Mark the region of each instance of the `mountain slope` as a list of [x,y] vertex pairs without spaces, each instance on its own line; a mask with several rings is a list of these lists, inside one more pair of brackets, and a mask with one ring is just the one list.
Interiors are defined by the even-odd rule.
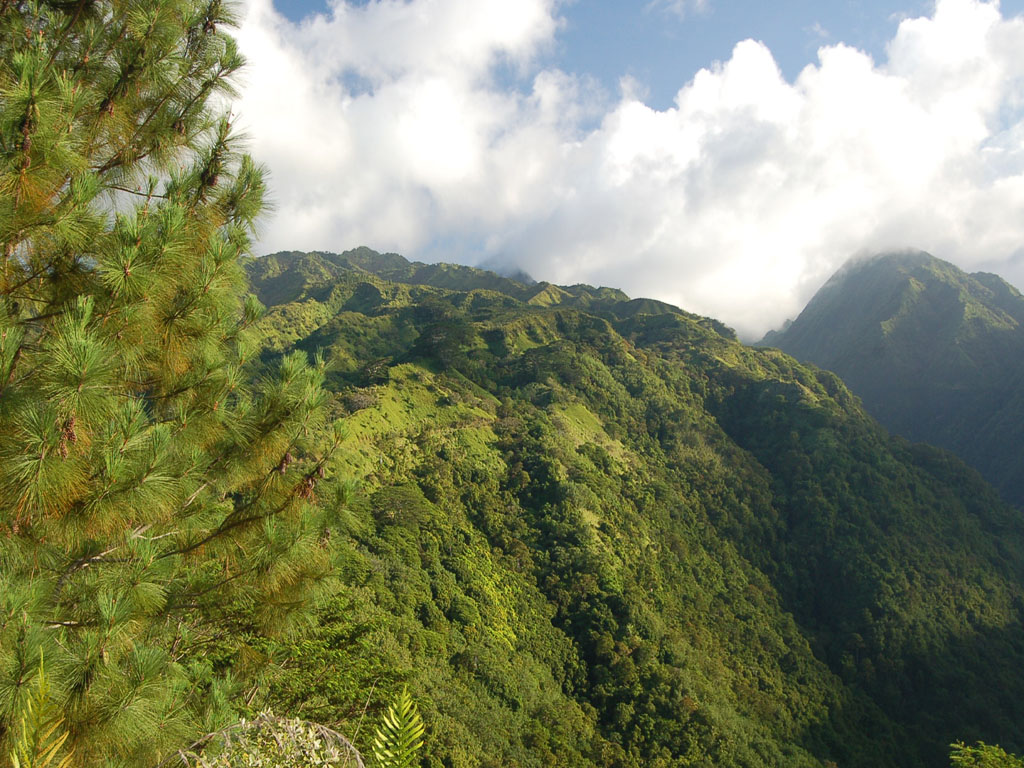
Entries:
[[285,254],[249,264],[255,292],[284,298],[262,320],[265,359],[295,347],[323,357],[348,434],[328,478],[345,510],[331,541],[346,549],[346,592],[324,611],[313,639],[270,650],[290,660],[269,704],[355,729],[367,690],[377,707],[405,682],[420,697],[431,731],[427,764],[455,766],[685,766],[940,766],[950,741],[985,739],[1017,750],[1024,741],[1024,526],[976,475],[942,452],[888,437],[833,375],[804,367],[778,351],[743,347],[722,324],[655,302],[634,301],[612,289],[523,284],[467,267],[413,265],[360,250],[360,263],[343,254]]
[[1024,506],[1024,296],[995,275],[983,273],[969,275],[950,264],[923,253],[902,253],[852,263],[832,277],[791,325],[761,342],[838,373],[874,416],[890,429],[913,440],[927,442],[952,450],[980,471],[1013,505]]

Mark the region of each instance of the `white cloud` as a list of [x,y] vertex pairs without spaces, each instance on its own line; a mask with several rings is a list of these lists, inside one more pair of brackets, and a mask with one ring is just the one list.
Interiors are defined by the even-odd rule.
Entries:
[[701,13],[706,12],[709,8],[709,4],[708,0],[651,0],[645,7],[646,11],[655,10],[661,10],[675,15],[681,18],[685,18],[693,12]]
[[[826,46],[794,82],[786,82],[764,44],[739,42],[728,61],[701,71],[680,89],[673,108],[652,110],[629,82],[616,100],[584,79],[541,67],[542,54],[555,43],[560,25],[554,0],[377,0],[358,6],[337,2],[331,14],[294,26],[272,11],[269,0],[249,0],[239,38],[251,62],[240,110],[258,158],[270,166],[278,211],[267,223],[262,249],[342,249],[364,244],[418,258],[502,262],[523,267],[540,279],[616,285],[635,295],[655,296],[722,319],[750,337],[794,315],[825,278],[854,252],[918,246],[966,267],[993,270],[1024,287],[1024,57],[1024,19],[1002,19],[997,5],[975,0],[939,0],[932,16],[902,21],[882,63],[841,44]],[[529,85],[512,89],[510,71]]]
[[805,28],[805,30],[808,34],[821,40],[825,40],[831,37],[830,32],[819,21],[815,21],[810,27]]

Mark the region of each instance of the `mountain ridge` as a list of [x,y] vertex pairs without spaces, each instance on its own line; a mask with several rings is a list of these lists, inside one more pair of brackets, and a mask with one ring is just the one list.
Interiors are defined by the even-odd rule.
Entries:
[[837,372],[863,401],[868,410],[890,429],[913,440],[928,442],[953,451],[980,470],[1015,506],[1024,507],[1024,410],[1019,393],[1024,379],[1024,295],[991,272],[970,274],[925,252],[908,252],[855,261],[838,271],[810,301],[802,313],[783,331],[767,335],[760,344],[778,347],[800,359]]
[[[888,436],[833,373],[802,365],[780,351],[745,347],[721,323],[606,288],[530,286],[470,268],[424,270],[386,255],[380,276],[362,265],[344,266],[323,256],[295,255],[247,265],[257,294],[282,297],[258,324],[265,361],[297,348],[321,359],[348,435],[329,471],[346,488],[346,594],[324,613],[313,640],[274,652],[295,657],[271,704],[344,722],[370,684],[385,698],[405,683],[421,698],[432,731],[427,762],[433,766],[759,766],[940,766],[951,741],[984,739],[1013,749],[1024,742],[1024,697],[1024,524],[973,471],[943,452]],[[369,646],[338,645],[334,637],[373,637]]]

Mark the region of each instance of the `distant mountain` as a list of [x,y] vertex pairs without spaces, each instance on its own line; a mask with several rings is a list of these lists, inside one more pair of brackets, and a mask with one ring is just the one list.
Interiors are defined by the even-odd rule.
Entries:
[[921,251],[884,255],[847,264],[826,283],[797,318],[782,331],[769,334],[760,344],[777,347],[801,360],[836,372],[878,420],[897,434],[950,449],[980,471],[1011,503],[1024,508],[1024,298],[1019,291],[992,273],[967,274],[955,266]]
[[557,306],[586,310],[611,318],[625,318],[640,313],[671,313],[683,315],[721,334],[735,339],[735,331],[719,321],[695,315],[654,299],[632,299],[619,289],[586,285],[556,286],[545,281],[537,282],[521,271],[514,277],[503,276],[488,270],[458,264],[410,262],[396,253],[379,254],[365,246],[341,253],[284,251],[248,261],[247,266],[253,288],[260,301],[269,306],[310,299],[329,302],[329,295],[345,289],[339,287],[375,278],[391,283],[446,289],[454,291],[491,291],[534,306]]
[[617,289],[525,283],[471,267],[419,264],[361,249],[340,254],[283,253],[248,263],[253,289],[271,306],[255,328],[265,362],[296,349],[322,359],[340,428],[338,449],[317,492],[338,509],[336,529],[309,533],[341,549],[343,592],[326,605],[313,636],[269,651],[284,669],[264,706],[357,730],[364,711],[378,711],[406,685],[420,703],[429,729],[424,764],[460,768],[635,768],[689,766],[808,768],[937,768],[946,764],[950,741],[982,739],[1018,751],[1024,739],[1024,522],[978,475],[948,453],[892,437],[873,420],[835,375],[801,364],[779,351],[744,347],[724,325],[657,301],[630,298]]

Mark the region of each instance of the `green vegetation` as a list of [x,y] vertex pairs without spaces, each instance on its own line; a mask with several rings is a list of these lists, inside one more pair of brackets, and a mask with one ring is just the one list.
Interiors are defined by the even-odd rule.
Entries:
[[[838,379],[778,353],[744,348],[722,324],[609,288],[531,284],[466,267],[410,263],[393,253],[287,254],[244,261],[265,191],[259,169],[236,149],[228,120],[214,110],[241,60],[223,29],[232,20],[219,0],[36,2],[0,2],[0,492],[0,758],[13,766],[276,765],[360,761],[351,744],[371,744],[380,764],[437,768],[756,766],[937,766],[954,738],[1024,745],[1024,525],[975,474],[942,452],[892,439],[868,417]],[[956,745],[954,765],[1015,761],[994,747]],[[246,280],[271,311],[243,295]]]
[[954,744],[951,756],[951,768],[1024,768],[1024,760],[1008,753],[999,747],[981,743],[973,747],[958,743]]
[[[344,492],[347,524],[335,542],[346,588],[321,612],[315,633],[295,643],[262,646],[285,670],[271,681],[265,702],[354,734],[365,711],[380,714],[405,686],[420,702],[427,729],[424,766],[823,766],[938,766],[947,762],[947,743],[963,737],[1015,746],[1023,742],[1022,523],[976,475],[944,453],[891,438],[873,422],[835,376],[802,366],[778,351],[744,348],[721,325],[654,302],[636,302],[610,289],[529,285],[465,267],[417,265],[362,249],[344,254],[281,254],[248,263],[255,291],[269,300],[281,279],[288,288],[259,324],[267,366],[292,347],[321,356],[347,434],[329,466]],[[286,317],[304,317],[315,328],[296,340]]]
[[377,764],[382,768],[411,768],[419,763],[418,757],[423,745],[424,726],[416,705],[410,696],[407,689],[404,689],[398,699],[385,713],[375,735],[373,749]]
[[0,8],[0,451],[0,754],[24,765],[152,765],[174,750],[236,716],[229,702],[264,664],[243,639],[285,630],[305,615],[319,583],[330,578],[332,551],[322,543],[329,522],[316,502],[331,444],[321,370],[294,354],[254,382],[252,326],[261,308],[243,297],[246,279],[239,265],[265,194],[261,172],[248,157],[238,154],[227,117],[218,113],[229,77],[242,64],[233,40],[221,31],[231,18],[220,2],[101,0],[92,2],[4,2]]
[[64,727],[64,718],[53,702],[43,660],[41,657],[35,680],[35,689],[28,697],[23,708],[20,727],[15,730],[10,758],[11,768],[68,768],[71,764],[71,755],[62,752],[68,735]]
[[953,265],[923,253],[903,253],[853,263],[842,269],[823,287],[794,322],[782,332],[769,334],[763,341],[799,358],[838,373],[876,418],[897,434],[949,449],[980,471],[1013,505],[1024,507],[1024,296],[992,273],[966,274]]

